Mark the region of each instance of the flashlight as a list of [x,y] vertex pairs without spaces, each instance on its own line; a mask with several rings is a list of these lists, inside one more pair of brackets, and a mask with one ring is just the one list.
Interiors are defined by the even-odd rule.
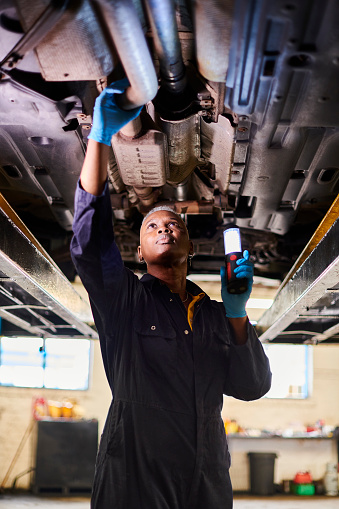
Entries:
[[238,266],[236,263],[237,260],[243,257],[241,245],[241,241],[240,232],[239,228],[234,227],[230,227],[223,231],[224,238],[225,258],[227,285],[227,289],[229,293],[234,294],[241,294],[247,291],[248,287],[248,282],[247,278],[237,278],[234,273],[234,269]]

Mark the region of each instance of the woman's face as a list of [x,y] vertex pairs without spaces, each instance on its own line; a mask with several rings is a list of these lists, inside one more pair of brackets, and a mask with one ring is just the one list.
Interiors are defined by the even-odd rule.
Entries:
[[164,264],[171,263],[181,263],[187,260],[188,254],[193,253],[193,246],[189,238],[188,232],[185,223],[175,214],[169,211],[161,210],[153,213],[143,222],[140,232],[140,245],[138,249],[139,258],[145,260],[147,264],[150,263]]

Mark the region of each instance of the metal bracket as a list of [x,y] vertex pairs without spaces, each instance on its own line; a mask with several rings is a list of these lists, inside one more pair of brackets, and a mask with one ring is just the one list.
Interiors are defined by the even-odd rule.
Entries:
[[91,115],[87,115],[83,113],[79,113],[81,114],[77,114],[77,118],[80,126],[82,129],[87,131],[91,129],[92,123],[92,117]]

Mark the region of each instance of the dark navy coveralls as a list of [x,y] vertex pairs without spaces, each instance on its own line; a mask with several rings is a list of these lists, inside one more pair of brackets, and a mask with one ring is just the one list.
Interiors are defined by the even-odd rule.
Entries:
[[[245,345],[235,346],[223,304],[212,300],[206,295],[195,305],[192,330],[187,319],[187,313],[179,297],[153,276],[146,274],[140,279],[124,266],[113,235],[112,214],[107,185],[103,195],[96,197],[77,187],[75,204],[74,235],[71,246],[72,256],[79,274],[89,294],[94,318],[99,334],[104,366],[113,397],[101,440],[97,459],[91,507],[95,509],[230,509],[232,505],[232,491],[228,472],[230,460],[221,412],[224,394],[243,400],[253,400],[261,397],[269,390],[271,377],[268,359],[252,327],[248,323],[248,339]],[[194,296],[201,292],[201,288],[187,280],[187,290]]]

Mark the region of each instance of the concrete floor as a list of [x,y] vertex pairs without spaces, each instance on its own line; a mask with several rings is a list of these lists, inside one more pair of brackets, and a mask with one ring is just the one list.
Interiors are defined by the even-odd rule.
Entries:
[[[234,502],[234,509],[339,509],[339,497],[308,497],[276,496],[263,498],[259,497],[236,496]],[[88,498],[56,498],[38,497],[31,495],[15,495],[5,494],[0,496],[0,509],[30,509],[34,508],[53,509],[60,509],[67,506],[67,509],[89,509],[90,503]]]
[[234,509],[339,509],[339,497],[312,497],[299,497],[286,495],[288,496],[277,496],[261,498],[262,497],[236,497],[234,500]]

